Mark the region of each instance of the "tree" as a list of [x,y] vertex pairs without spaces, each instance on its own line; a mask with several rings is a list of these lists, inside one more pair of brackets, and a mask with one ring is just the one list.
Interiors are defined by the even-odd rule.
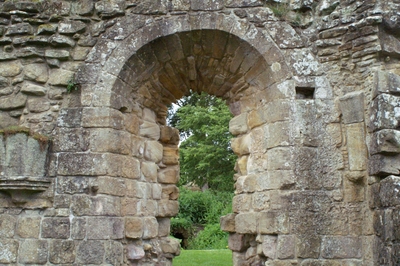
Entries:
[[231,149],[230,144],[231,135],[228,128],[229,122],[232,116],[224,101],[214,96],[211,96],[205,93],[199,94],[195,94],[185,97],[178,102],[179,109],[170,112],[169,119],[169,123],[180,130],[181,138],[180,148],[181,184],[192,182],[201,187],[207,184],[210,189],[222,191],[233,191],[233,177],[236,158]]

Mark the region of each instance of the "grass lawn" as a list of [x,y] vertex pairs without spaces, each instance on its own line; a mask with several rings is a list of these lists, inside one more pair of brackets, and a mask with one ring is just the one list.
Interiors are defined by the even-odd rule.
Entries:
[[232,251],[228,249],[222,249],[218,250],[181,250],[181,254],[173,259],[173,266],[232,266]]

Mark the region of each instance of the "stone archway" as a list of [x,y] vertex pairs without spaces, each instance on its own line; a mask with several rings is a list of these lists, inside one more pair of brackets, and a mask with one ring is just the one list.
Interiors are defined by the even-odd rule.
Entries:
[[[178,212],[176,183],[179,175],[177,139],[177,131],[164,125],[167,106],[192,90],[203,91],[226,99],[235,118],[230,122],[230,130],[236,137],[231,145],[238,156],[238,170],[233,208],[234,213],[221,219],[222,228],[230,233],[229,247],[233,252],[234,265],[247,265],[294,259],[298,256],[312,260],[321,255],[330,260],[330,248],[341,250],[346,243],[356,246],[361,245],[360,238],[350,237],[347,225],[340,223],[334,237],[327,237],[331,231],[317,225],[327,223],[338,216],[347,203],[340,203],[341,176],[337,171],[341,166],[338,144],[331,144],[340,127],[331,87],[319,69],[319,65],[307,49],[294,49],[292,53],[281,51],[264,30],[237,18],[219,13],[200,13],[199,16],[184,15],[144,24],[129,33],[115,26],[109,33],[89,54],[85,67],[79,70],[77,79],[82,85],[82,126],[91,132],[90,154],[60,154],[59,174],[66,174],[74,168],[64,166],[75,161],[81,165],[80,170],[99,177],[96,193],[101,195],[88,199],[105,211],[107,204],[120,206],[119,211],[111,214],[120,216],[124,222],[124,244],[127,251],[125,259],[146,264],[155,261],[170,263],[170,259],[178,253],[178,244],[169,239],[169,219]],[[122,194],[112,189],[119,185],[126,189]],[[347,258],[359,258],[359,254],[354,250]],[[98,198],[105,194],[104,203]],[[109,215],[101,212],[94,215]]]

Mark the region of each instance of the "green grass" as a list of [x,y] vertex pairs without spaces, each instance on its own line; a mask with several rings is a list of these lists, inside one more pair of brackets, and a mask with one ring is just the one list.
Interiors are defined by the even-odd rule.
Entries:
[[232,266],[232,251],[228,249],[220,249],[218,250],[181,250],[180,256],[174,258],[173,262],[173,266]]

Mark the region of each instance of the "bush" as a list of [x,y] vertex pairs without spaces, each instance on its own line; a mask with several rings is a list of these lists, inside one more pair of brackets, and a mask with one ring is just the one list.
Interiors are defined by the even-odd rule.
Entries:
[[223,249],[227,247],[228,243],[228,233],[224,232],[220,229],[220,225],[219,223],[217,224],[209,224],[203,229],[205,230],[200,231],[195,238],[190,241],[189,242],[189,249],[195,249],[199,250],[204,249]]
[[219,223],[219,218],[224,215],[231,212],[232,206],[232,201],[233,193],[227,192],[214,192],[209,190],[204,192],[198,191],[193,191],[183,188],[180,189],[179,206],[180,206],[179,211],[177,218],[183,218],[190,221],[194,224],[200,224],[202,225],[214,223]]
[[[192,191],[181,187],[179,200],[180,208],[179,215],[175,218],[171,219],[171,233],[173,234],[182,233],[189,234],[188,249],[213,249],[226,248],[227,244],[227,238],[228,234],[222,231],[219,224],[220,217],[231,212],[232,208],[232,201],[233,193],[227,192],[216,192],[208,190],[204,192],[198,191]],[[200,231],[196,236],[194,233],[195,229],[205,226],[204,230]],[[186,248],[186,242],[182,245]]]

